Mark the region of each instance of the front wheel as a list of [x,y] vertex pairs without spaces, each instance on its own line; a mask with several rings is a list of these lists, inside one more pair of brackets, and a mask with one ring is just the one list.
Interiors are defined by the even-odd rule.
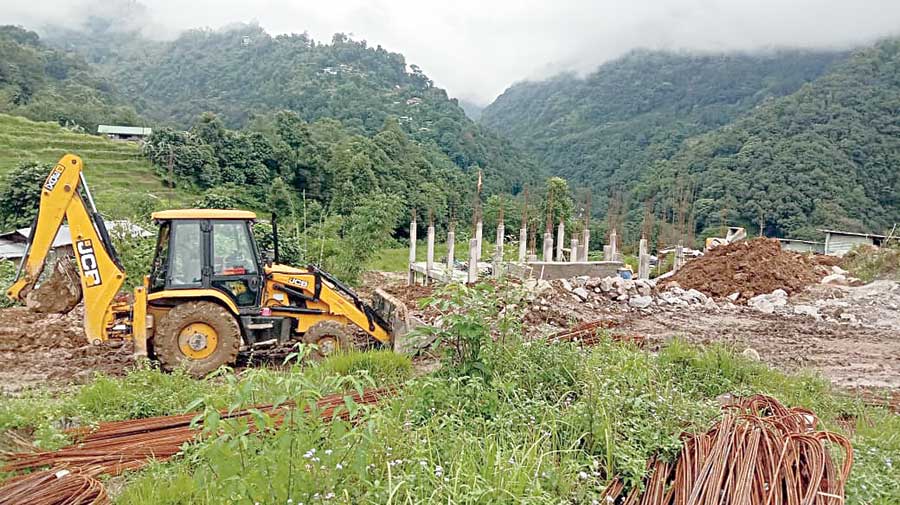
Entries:
[[171,371],[183,366],[193,376],[202,377],[223,365],[234,363],[241,344],[240,330],[237,321],[229,311],[216,303],[205,301],[193,301],[179,304],[165,315],[158,326],[152,344],[152,348],[164,370]]
[[329,320],[325,320],[313,324],[303,336],[303,342],[307,344],[314,344],[318,347],[310,353],[311,357],[315,359],[322,359],[338,353],[350,350],[351,346],[350,332],[348,330],[347,326],[336,321]]

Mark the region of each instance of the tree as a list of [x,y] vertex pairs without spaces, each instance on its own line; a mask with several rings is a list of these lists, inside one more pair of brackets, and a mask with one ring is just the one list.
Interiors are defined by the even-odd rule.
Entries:
[[37,214],[40,201],[41,187],[54,165],[34,162],[25,162],[20,164],[0,179],[0,226],[4,229],[28,227]]

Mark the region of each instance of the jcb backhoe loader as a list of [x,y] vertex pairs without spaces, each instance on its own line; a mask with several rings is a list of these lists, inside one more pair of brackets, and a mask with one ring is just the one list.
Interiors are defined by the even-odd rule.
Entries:
[[283,342],[298,339],[317,346],[315,353],[323,356],[351,346],[353,332],[358,329],[385,345],[393,345],[408,329],[405,307],[382,290],[376,290],[375,302],[379,312],[364,303],[353,291],[324,271],[311,266],[304,269],[263,262],[251,231],[256,215],[249,211],[200,209],[168,210],[151,214],[159,228],[155,254],[149,275],[144,276],[142,285],[135,288],[131,303],[119,292],[126,277],[104,223],[95,206],[84,177],[82,159],[69,153],[60,160],[42,185],[40,205],[16,279],[7,294],[11,299],[23,301],[38,281],[52,243],[64,219],[68,222],[85,305],[84,328],[88,340],[95,345],[108,340],[134,339],[135,352],[157,358],[165,370],[183,366],[194,375],[203,375],[235,360],[242,345],[249,346],[265,342]]

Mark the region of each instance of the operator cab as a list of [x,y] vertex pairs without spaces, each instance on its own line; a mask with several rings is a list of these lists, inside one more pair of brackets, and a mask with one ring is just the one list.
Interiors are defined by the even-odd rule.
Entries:
[[252,224],[257,216],[250,211],[206,209],[189,209],[185,210],[172,210],[153,213],[152,218],[160,226],[154,258],[151,266],[149,293],[171,290],[198,289],[214,289],[229,297],[241,311],[252,312],[260,307],[264,273],[258,249],[252,234]]

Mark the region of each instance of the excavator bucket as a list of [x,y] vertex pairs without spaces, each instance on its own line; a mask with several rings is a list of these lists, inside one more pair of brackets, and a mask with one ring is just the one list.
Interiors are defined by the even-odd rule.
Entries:
[[411,316],[405,304],[379,287],[374,293],[372,300],[373,308],[385,323],[392,336],[393,350],[398,353],[409,354],[415,354],[428,345],[420,338],[409,335],[415,328],[424,324],[421,320]]
[[41,277],[46,277],[37,283],[35,287],[28,292],[25,298],[26,307],[33,312],[42,313],[56,313],[65,314],[74,309],[82,299],[83,294],[79,276],[73,258],[69,256],[60,256],[49,268],[49,272],[45,272]]

